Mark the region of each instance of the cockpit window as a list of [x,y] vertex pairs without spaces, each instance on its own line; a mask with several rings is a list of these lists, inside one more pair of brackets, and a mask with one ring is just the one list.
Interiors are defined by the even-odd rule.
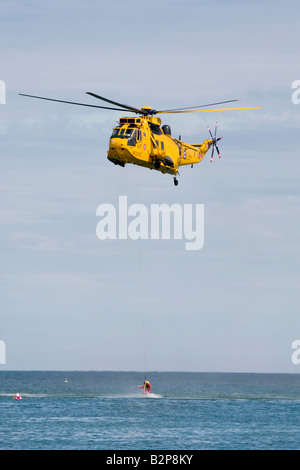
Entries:
[[112,133],[111,138],[116,137],[118,135],[120,128],[115,128]]
[[124,138],[128,138],[132,136],[134,133],[135,135],[135,129],[129,128],[128,127],[125,131],[124,136]]
[[112,133],[111,138],[117,138],[115,137],[121,138],[125,138],[127,139],[133,136],[133,133],[135,133],[135,129],[133,128],[115,128]]

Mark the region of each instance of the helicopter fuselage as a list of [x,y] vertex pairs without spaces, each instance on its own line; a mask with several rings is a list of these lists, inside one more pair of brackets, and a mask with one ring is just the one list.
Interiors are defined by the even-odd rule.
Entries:
[[111,136],[107,158],[116,165],[125,166],[125,164],[134,164],[177,176],[179,166],[186,165],[193,165],[201,161],[212,144],[212,140],[204,140],[203,144],[195,145],[190,145],[172,137],[170,128],[167,124],[161,127],[161,119],[155,116],[141,116],[133,118],[127,117],[120,118],[118,126],[114,128]]

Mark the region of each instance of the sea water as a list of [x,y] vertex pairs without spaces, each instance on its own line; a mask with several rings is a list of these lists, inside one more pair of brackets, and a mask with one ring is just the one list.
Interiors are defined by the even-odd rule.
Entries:
[[[147,374],[147,379],[152,383],[151,395],[144,395],[141,386],[145,379],[145,374],[137,372],[34,372],[0,371],[0,450],[195,450],[300,449],[300,374],[187,373],[181,372],[152,372]],[[20,393],[22,400],[13,400],[15,393]]]

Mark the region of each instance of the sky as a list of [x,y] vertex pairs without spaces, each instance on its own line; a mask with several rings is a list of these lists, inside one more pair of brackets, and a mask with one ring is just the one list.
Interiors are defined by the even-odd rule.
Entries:
[[[151,0],[87,0],[45,1],[0,0],[0,79],[5,85],[5,104],[0,100],[0,243],[0,341],[5,345],[6,357],[0,370],[104,370],[299,373],[300,366],[292,361],[292,343],[300,339],[300,278],[299,265],[300,197],[299,188],[300,164],[299,153],[300,105],[292,101],[292,82],[300,80],[299,59],[299,1],[251,1]],[[149,106],[158,109],[186,107],[239,98],[239,106],[261,106],[260,110],[249,110],[161,116],[163,123],[171,126],[173,136],[189,143],[199,143],[208,137],[207,125],[213,128],[217,120],[222,158],[211,161],[209,153],[200,164],[180,169],[179,185],[175,187],[171,176],[130,165],[118,168],[106,159],[111,131],[123,113],[31,99],[18,95],[24,93],[98,105],[87,90],[135,107]],[[200,250],[186,251],[184,240],[99,240],[96,235],[97,207],[105,203],[118,207],[119,196],[127,196],[128,204],[181,204],[204,205],[204,247]]]

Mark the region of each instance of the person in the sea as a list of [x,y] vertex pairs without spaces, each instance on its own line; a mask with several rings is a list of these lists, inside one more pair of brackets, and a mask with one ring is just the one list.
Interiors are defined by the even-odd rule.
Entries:
[[18,392],[16,395],[16,396],[13,397],[13,399],[17,399],[18,400],[22,399],[22,398]]

